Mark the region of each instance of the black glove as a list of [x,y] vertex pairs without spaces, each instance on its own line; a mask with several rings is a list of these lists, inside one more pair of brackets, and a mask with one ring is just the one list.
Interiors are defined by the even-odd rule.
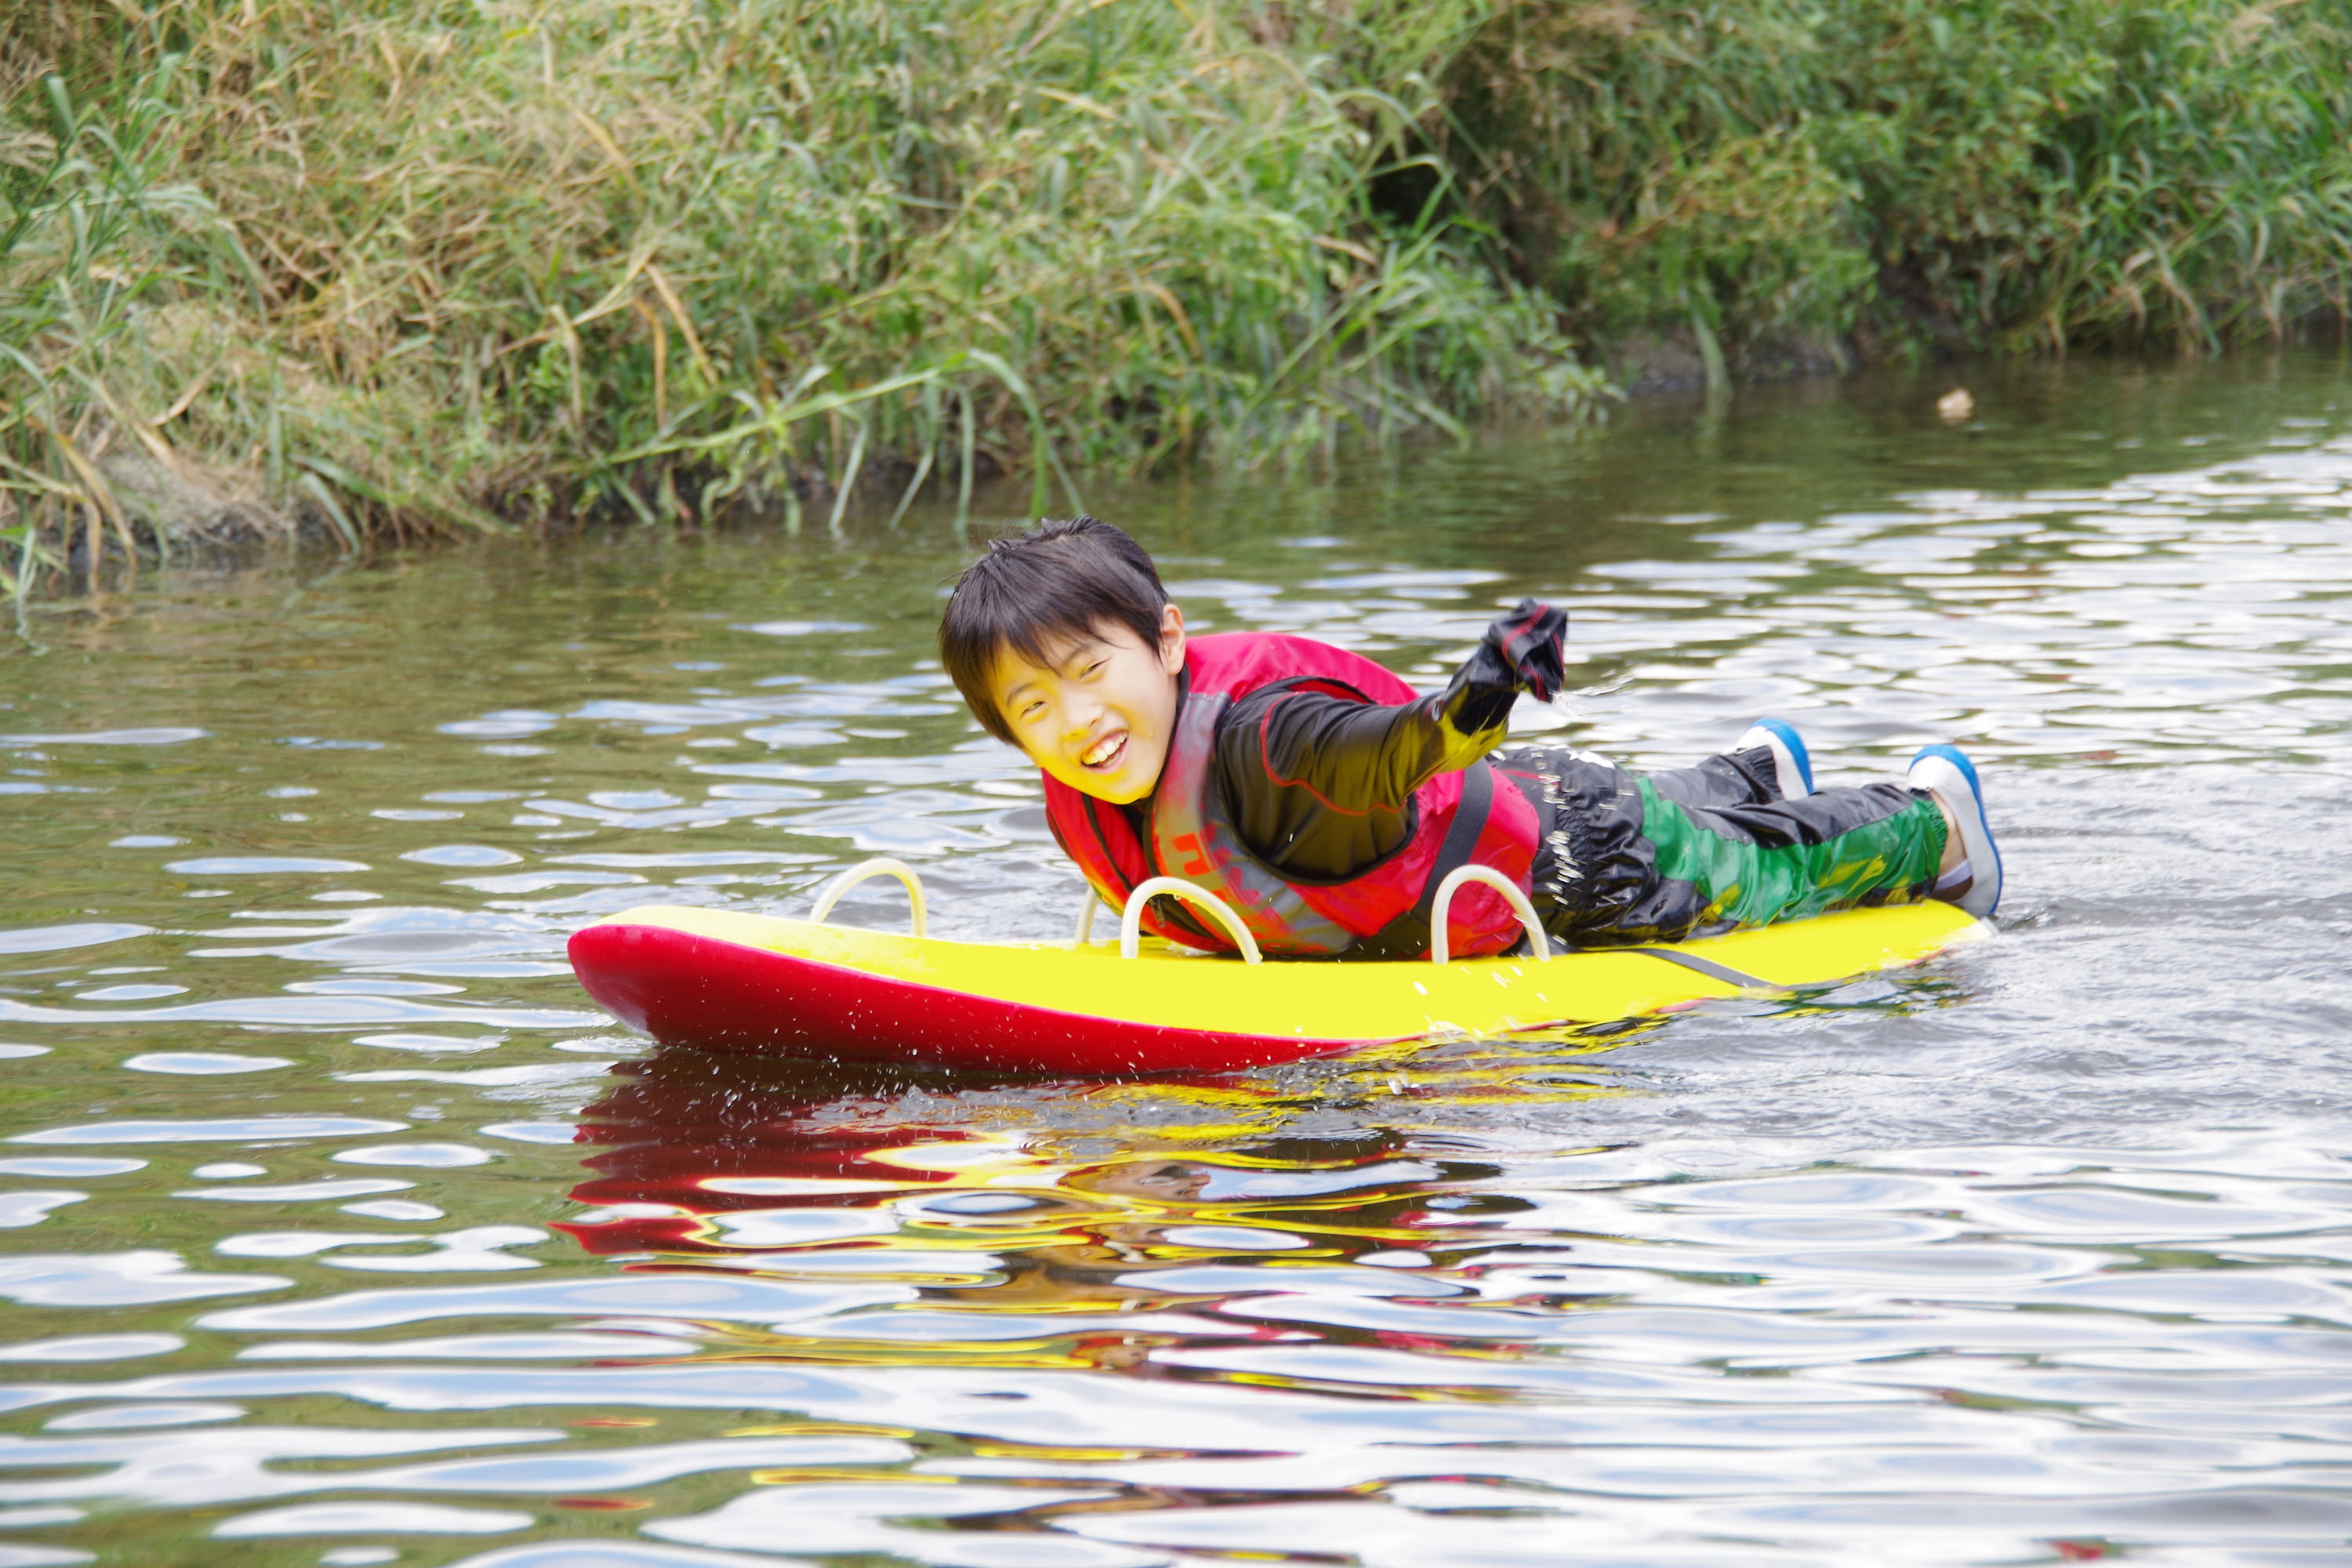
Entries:
[[[1565,611],[1525,598],[1507,615],[1497,618],[1487,628],[1480,648],[1465,669],[1475,683],[1507,683],[1540,701],[1550,701],[1564,685],[1564,647],[1569,618]],[[1500,668],[1491,672],[1482,667],[1490,661]]]

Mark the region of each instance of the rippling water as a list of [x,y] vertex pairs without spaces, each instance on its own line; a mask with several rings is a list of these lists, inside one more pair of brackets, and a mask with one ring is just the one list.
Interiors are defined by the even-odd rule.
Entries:
[[[1833,778],[1886,773],[1925,740],[1958,738],[1981,760],[2011,867],[2004,938],[1923,970],[1540,1047],[1455,1043],[1192,1082],[896,1079],[652,1049],[593,1013],[561,958],[578,923],[656,900],[799,910],[831,870],[876,852],[921,860],[944,934],[1059,936],[1077,895],[1013,757],[976,732],[927,653],[953,534],[936,515],[889,531],[481,547],[339,574],[184,577],[89,618],[46,621],[47,655],[0,659],[0,1133],[1,1568],[83,1563],[682,1568],[817,1563],[1108,1568],[1257,1561],[1378,1566],[2352,1562],[2352,1170],[2347,1170],[2352,909],[2352,384],[2335,360],[2305,355],[2190,370],[2084,365],[1979,375],[1976,422],[1939,425],[1929,383],[1869,382],[1749,397],[1731,417],[1636,410],[1598,435],[1521,435],[1309,479],[1090,494],[1154,548],[1195,622],[1311,632],[1439,681],[1497,605],[1538,593],[1572,609],[1580,746],[1679,764],[1769,711],[1799,721]],[[868,887],[845,917],[897,923],[899,895]]]

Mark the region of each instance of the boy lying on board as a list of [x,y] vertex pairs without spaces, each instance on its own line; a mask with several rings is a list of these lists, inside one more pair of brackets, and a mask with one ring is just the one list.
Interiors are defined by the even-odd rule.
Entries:
[[[1152,876],[1178,877],[1224,900],[1269,955],[1407,959],[1428,952],[1436,885],[1462,864],[1491,866],[1526,892],[1549,935],[1570,948],[1666,942],[1863,906],[1937,898],[1985,917],[2000,898],[2000,867],[1973,767],[1948,744],[1920,751],[1903,782],[1815,791],[1804,743],[1788,724],[1761,719],[1728,752],[1684,769],[1637,777],[1605,761],[1557,747],[1502,746],[1517,695],[1549,700],[1562,685],[1566,614],[1529,599],[1496,621],[1442,695],[1422,697],[1381,666],[1334,646],[1280,634],[1225,633],[1189,638],[1148,554],[1118,528],[1082,516],[997,542],[957,580],[940,630],[942,663],[983,728],[1023,750],[1043,771],[1049,817],[1059,842],[1113,910]],[[1494,954],[1520,940],[1517,919],[1496,890],[1473,881],[1453,900],[1446,928],[1452,954]],[[1163,896],[1148,907],[1145,928],[1189,947],[1233,951],[1214,920]]]

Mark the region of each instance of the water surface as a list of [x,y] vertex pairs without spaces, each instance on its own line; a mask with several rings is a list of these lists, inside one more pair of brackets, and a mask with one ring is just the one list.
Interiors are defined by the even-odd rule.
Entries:
[[[1939,382],[1871,381],[1748,395],[1728,414],[1643,408],[1595,433],[1524,432],[1310,476],[1107,489],[1087,499],[1152,547],[1195,624],[1326,636],[1437,684],[1498,606],[1536,593],[1571,609],[1577,710],[1527,724],[1643,765],[1685,763],[1769,711],[1798,721],[1832,779],[1885,775],[1926,741],[1958,739],[1981,761],[2011,871],[2000,939],[1921,969],[1543,1046],[1454,1043],[1184,1082],[911,1079],[655,1049],[601,1017],[571,982],[562,942],[583,921],[649,900],[800,912],[832,871],[874,853],[920,862],[944,935],[1058,937],[1080,889],[1046,838],[1032,777],[963,715],[927,646],[960,544],[943,514],[807,533],[497,543],[366,567],[178,574],[135,598],[37,623],[48,651],[0,659],[0,1568],[57,1563],[1133,1568],[1260,1561],[1416,1568],[1633,1564],[2315,1563],[2352,1561],[2352,1171],[2347,1171],[2352,910],[2352,430],[2339,362],[2296,354],[2196,368],[2080,364],[1975,374],[1976,420],[1937,421]],[[843,918],[896,924],[900,895],[869,885]]]

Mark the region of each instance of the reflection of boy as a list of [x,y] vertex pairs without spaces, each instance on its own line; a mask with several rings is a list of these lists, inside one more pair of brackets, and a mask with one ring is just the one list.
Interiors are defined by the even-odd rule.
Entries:
[[[1423,697],[1360,656],[1304,638],[1246,632],[1189,638],[1149,556],[1118,528],[1082,517],[997,542],[957,581],[940,631],[942,662],[984,729],[1019,747],[1042,769],[1055,836],[1113,908],[1150,876],[1176,876],[1225,900],[1269,955],[1418,956],[1429,948],[1435,884],[1459,864],[1491,866],[1527,893],[1549,934],[1574,947],[1667,941],[1861,906],[1939,898],[1988,916],[1999,898],[2001,871],[1972,766],[1949,745],[1923,750],[1904,782],[1814,791],[1803,742],[1787,724],[1759,720],[1727,753],[1645,777],[1563,748],[1502,746],[1516,698],[1551,699],[1562,684],[1565,614],[1530,600],[1495,622],[1444,693]],[[1475,882],[1452,901],[1447,931],[1454,953],[1493,953],[1511,946],[1517,930],[1507,900]],[[1218,925],[1165,897],[1152,900],[1146,924],[1186,946],[1231,949]]]

